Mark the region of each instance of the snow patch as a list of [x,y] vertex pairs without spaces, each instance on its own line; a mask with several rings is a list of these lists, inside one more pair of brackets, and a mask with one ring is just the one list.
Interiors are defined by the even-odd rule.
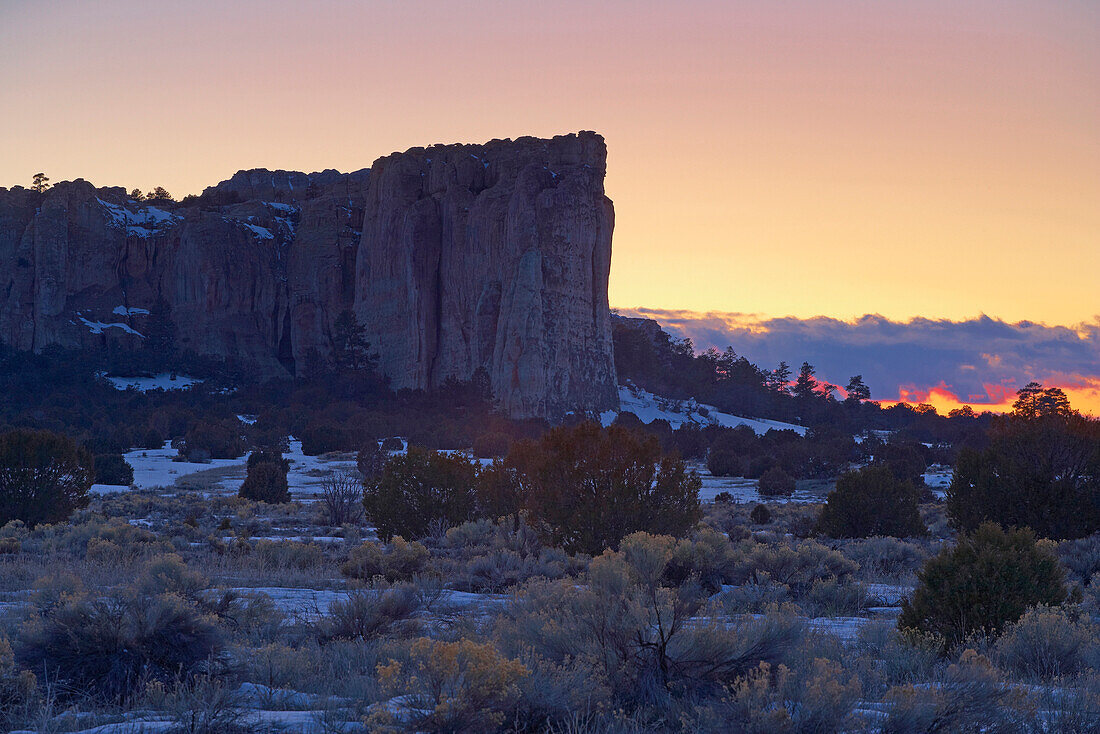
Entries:
[[801,435],[805,435],[807,428],[778,421],[742,417],[722,412],[712,406],[697,403],[694,399],[678,400],[658,396],[629,383],[619,386],[620,411],[606,411],[599,416],[604,426],[611,424],[620,412],[632,412],[646,424],[658,419],[665,419],[674,430],[685,424],[704,426],[711,425],[729,427],[747,426],[760,436],[771,430],[791,430]]
[[236,222],[240,225],[250,230],[257,236],[263,239],[274,239],[274,234],[267,228],[243,222]]
[[132,388],[142,392],[154,390],[163,390],[167,391],[187,389],[202,382],[203,380],[185,375],[173,375],[169,373],[161,373],[154,376],[141,376],[129,377],[100,375],[119,390],[126,390]]
[[120,205],[110,203],[97,198],[98,202],[103,206],[110,225],[119,228],[125,228],[129,235],[141,237],[149,237],[164,229],[172,227],[182,221],[181,217],[153,206],[139,207],[136,211],[132,211]]
[[112,313],[116,315],[130,316],[141,315],[147,315],[151,312],[146,309],[134,307],[117,306],[113,309]]
[[79,321],[89,328],[93,334],[102,334],[107,328],[117,328],[121,329],[125,332],[131,334],[140,338],[144,338],[144,335],[138,332],[127,324],[119,322],[107,323],[96,321],[91,321],[78,314]]

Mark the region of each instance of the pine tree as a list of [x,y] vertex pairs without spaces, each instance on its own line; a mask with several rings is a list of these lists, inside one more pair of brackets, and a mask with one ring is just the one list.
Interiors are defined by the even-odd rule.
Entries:
[[789,384],[791,373],[789,364],[782,360],[775,369],[769,373],[767,384],[768,388],[782,394],[788,394],[790,389]]
[[369,350],[370,345],[365,336],[365,328],[357,319],[352,311],[345,309],[338,316],[334,323],[333,330],[333,358],[336,368],[341,371],[367,369],[372,367],[374,359]]
[[49,178],[44,173],[40,172],[35,174],[34,175],[32,181],[32,189],[39,193],[45,192],[49,187]]
[[870,399],[871,395],[869,387],[863,381],[862,375],[856,375],[851,377],[845,390],[847,394],[846,403],[853,404],[858,404]]
[[814,397],[817,386],[817,382],[815,378],[815,368],[807,362],[803,362],[797,379],[793,391],[796,398],[807,399]]

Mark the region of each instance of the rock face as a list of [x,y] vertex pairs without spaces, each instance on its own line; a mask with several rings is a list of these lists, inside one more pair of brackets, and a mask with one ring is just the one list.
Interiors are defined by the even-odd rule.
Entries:
[[381,368],[397,388],[432,388],[451,378],[466,380],[483,369],[502,408],[513,416],[557,418],[572,410],[602,411],[618,405],[607,296],[613,209],[603,190],[606,150],[600,135],[584,133],[545,140],[528,138],[416,149],[382,158],[370,169],[348,174],[256,170],[240,172],[190,202],[133,202],[121,188],[97,189],[84,180],[58,184],[42,195],[22,188],[0,189],[0,342],[28,351],[54,344],[82,348],[139,345],[148,311],[159,297],[170,305],[180,348],[250,363],[260,376],[299,374],[310,360],[332,355],[332,324],[341,311],[352,309],[366,329]]

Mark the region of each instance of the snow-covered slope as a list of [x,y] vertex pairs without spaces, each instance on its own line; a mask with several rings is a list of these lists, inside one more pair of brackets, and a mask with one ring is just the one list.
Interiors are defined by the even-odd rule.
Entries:
[[658,419],[664,419],[675,429],[686,423],[693,423],[700,426],[715,425],[727,427],[748,426],[758,434],[763,434],[770,430],[792,430],[804,436],[807,428],[778,421],[742,417],[722,412],[712,406],[697,403],[694,399],[686,400],[676,400],[655,395],[629,383],[619,386],[620,411],[607,411],[601,414],[601,423],[609,426],[620,412],[632,412],[646,424]]

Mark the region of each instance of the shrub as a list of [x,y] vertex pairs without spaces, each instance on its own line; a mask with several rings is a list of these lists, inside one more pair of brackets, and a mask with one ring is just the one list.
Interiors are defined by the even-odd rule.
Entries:
[[396,715],[412,731],[457,732],[462,731],[496,731],[519,699],[519,682],[530,673],[520,662],[503,657],[493,646],[465,639],[449,642],[420,638],[412,644],[408,661],[404,663],[391,659],[389,663],[378,665],[378,676],[384,690],[397,697],[397,710],[388,716],[380,711],[370,723],[375,725],[392,723]]
[[835,489],[830,492],[817,524],[818,531],[832,537],[868,537],[878,535],[906,537],[926,534],[927,530],[920,519],[917,490],[908,482],[897,479],[888,467],[872,466],[855,472],[846,473],[839,478]]
[[762,525],[771,523],[772,518],[772,514],[768,507],[762,504],[757,504],[750,513],[750,520],[755,524]]
[[671,695],[688,697],[706,692],[713,694],[762,660],[776,663],[803,634],[803,626],[789,615],[771,614],[761,619],[748,619],[732,624],[711,615],[711,622],[693,623],[706,595],[692,579],[679,587],[667,587],[669,564],[675,558],[676,542],[672,537],[636,533],[623,540],[621,552],[607,551],[591,562],[587,587],[567,581],[528,583],[499,619],[497,631],[506,655],[525,650],[554,664],[568,666],[583,661],[592,666],[595,679],[607,683],[620,706],[633,707]]
[[1006,627],[1004,634],[996,643],[995,652],[997,661],[1006,669],[1017,675],[1032,679],[1053,680],[1063,676],[1076,676],[1089,666],[1100,663],[1100,656],[1095,648],[1098,632],[1096,627],[1085,621],[1077,620],[1063,610],[1038,607],[1029,610],[1016,622]]
[[511,438],[506,434],[498,432],[491,432],[480,435],[474,440],[472,450],[475,456],[481,458],[498,458],[506,455],[511,444]]
[[779,495],[786,496],[793,494],[795,487],[795,480],[781,468],[777,467],[773,467],[765,471],[760,477],[758,481],[758,490],[761,495],[770,496],[775,496]]
[[813,732],[831,732],[853,730],[851,715],[862,691],[858,677],[846,674],[839,664],[822,658],[815,658],[805,676],[799,676],[784,664],[772,665],[764,661],[729,688],[727,696],[710,711],[715,720],[706,722],[708,728],[759,734]]
[[925,549],[919,545],[889,536],[878,536],[845,544],[841,550],[846,557],[858,563],[860,567],[860,575],[866,580],[882,577],[900,578],[916,572],[929,555]]
[[0,637],[0,725],[11,727],[22,721],[26,721],[35,698],[36,688],[36,677],[30,671],[20,671],[16,665],[11,645],[6,638]]
[[295,541],[284,541],[260,540],[255,547],[255,555],[261,562],[270,567],[306,570],[320,566],[323,560],[323,554],[320,545]]
[[312,425],[304,429],[301,434],[302,450],[305,455],[314,456],[337,451],[348,450],[349,446],[355,446],[348,432],[341,428],[331,425]]
[[389,437],[382,440],[380,444],[380,449],[384,452],[394,452],[403,450],[405,446],[404,442],[399,437]]
[[139,448],[154,450],[161,449],[164,445],[164,439],[162,434],[154,428],[150,426],[142,436]]
[[226,420],[204,419],[198,422],[187,431],[184,441],[183,455],[192,460],[203,458],[232,459],[239,457],[246,449],[239,421],[234,418]]
[[419,626],[412,618],[421,606],[416,589],[411,585],[405,584],[392,587],[357,591],[350,594],[346,599],[333,601],[327,614],[318,622],[317,637],[323,642],[335,640],[373,640],[385,635],[398,634],[405,636],[419,632]]
[[99,484],[116,485],[123,485],[128,486],[132,484],[134,476],[132,467],[127,463],[121,454],[101,454],[96,456],[94,460],[95,472],[95,482]]
[[248,457],[246,464],[246,469],[252,469],[257,465],[263,463],[271,463],[282,467],[289,472],[290,462],[283,457],[282,453],[276,450],[257,450],[251,452]]
[[881,445],[875,453],[874,460],[875,464],[887,466],[899,481],[907,481],[915,485],[923,484],[923,474],[927,466],[926,461],[919,444],[913,442],[891,441]]
[[265,461],[253,465],[248,469],[246,477],[239,490],[238,495],[245,499],[273,504],[289,502],[291,498],[288,487],[286,466],[280,463]]
[[730,573],[729,582],[734,584],[771,582],[790,586],[798,596],[806,592],[815,581],[826,579],[845,580],[858,569],[858,565],[838,552],[811,540],[794,543],[786,542],[775,544],[742,544],[740,553],[735,556],[736,562]]
[[1100,571],[1100,534],[1094,534],[1085,538],[1061,542],[1057,550],[1060,559],[1065,567],[1075,576],[1077,581],[1088,586],[1093,576]]
[[94,461],[90,453],[65,436],[45,431],[19,429],[0,434],[0,526],[14,520],[20,520],[32,528],[41,523],[57,523],[68,519],[72,512],[89,504],[88,491],[93,483]]
[[497,519],[511,517],[514,526],[519,526],[524,500],[522,482],[514,469],[507,466],[501,460],[494,460],[491,465],[482,467],[478,474],[476,485],[477,515],[482,518]]
[[341,573],[349,578],[367,580],[380,576],[391,582],[396,581],[407,581],[424,572],[430,558],[428,548],[417,542],[407,542],[400,536],[393,536],[388,548],[384,549],[377,544],[369,541],[352,550],[348,561],[341,566]]
[[698,495],[700,480],[677,455],[663,455],[656,437],[613,426],[605,430],[594,422],[585,422],[573,427],[560,427],[547,432],[539,442],[521,442],[514,445],[506,463],[516,469],[533,523],[544,528],[550,544],[572,552],[595,554],[617,545],[626,535],[638,531],[669,534],[684,537],[701,517]]
[[964,531],[972,531],[985,521],[992,521],[1007,527],[1030,527],[1041,537],[1056,539],[1082,538],[1100,530],[1100,451],[1095,450],[1100,437],[1100,422],[1076,416],[1027,419],[1012,417],[1000,418],[989,431],[989,446],[981,451],[965,448],[960,452],[947,496],[947,513],[954,526]]
[[388,457],[386,452],[381,449],[378,441],[369,441],[358,453],[356,457],[356,466],[363,480],[372,480],[379,476],[383,471]]
[[804,595],[796,600],[804,612],[812,616],[821,617],[855,616],[865,611],[874,604],[874,600],[860,583],[842,583],[832,578],[816,580]]
[[334,473],[322,481],[321,503],[327,523],[333,526],[340,526],[351,523],[356,523],[362,519],[364,511],[362,484],[351,473],[339,471]]
[[739,455],[731,451],[712,447],[707,456],[707,469],[711,475],[720,477],[731,476],[739,476],[745,473],[744,468],[744,463]]
[[43,671],[50,679],[63,683],[70,690],[90,693],[111,701],[124,702],[150,681],[170,683],[206,670],[206,662],[213,659],[222,651],[222,637],[213,621],[176,595],[164,594],[151,597],[126,590],[103,597],[84,595],[65,596],[53,609],[33,615],[19,631],[18,658],[26,668]]
[[368,520],[374,524],[380,538],[387,540],[395,535],[416,539],[424,537],[439,525],[452,526],[472,519],[476,505],[475,488],[477,465],[467,456],[460,454],[447,455],[412,446],[406,454],[392,456],[381,476],[365,484],[363,501]]
[[1027,529],[1005,531],[995,524],[987,523],[979,527],[973,534],[961,536],[954,548],[946,548],[926,563],[918,575],[919,583],[911,598],[905,601],[898,622],[899,629],[912,628],[941,635],[949,646],[957,644],[973,633],[981,631],[997,635],[1005,625],[1017,621],[1028,607],[1040,604],[1056,607],[1067,598],[1064,572],[1050,546],[1036,542],[1033,533]]

